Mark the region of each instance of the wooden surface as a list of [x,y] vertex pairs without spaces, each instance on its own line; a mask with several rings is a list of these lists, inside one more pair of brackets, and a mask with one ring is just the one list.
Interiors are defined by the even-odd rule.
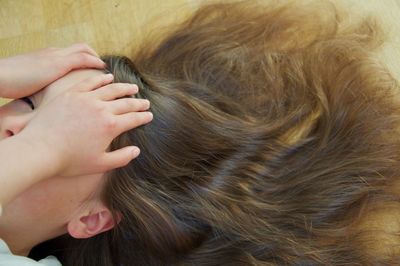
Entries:
[[[49,46],[64,47],[76,42],[86,42],[100,54],[123,54],[129,56],[133,48],[149,30],[159,27],[165,27],[189,14],[201,3],[206,0],[0,0],[0,57],[10,56]],[[337,3],[344,4],[351,14],[366,14],[371,13],[377,15],[386,29],[390,34],[390,41],[388,47],[382,50],[382,57],[396,77],[400,78],[400,23],[399,17],[400,13],[400,0],[332,0]]]
[[[87,42],[100,53],[128,53],[134,44],[140,40],[149,23],[165,26],[193,10],[197,5],[206,0],[0,0],[0,57],[9,56],[48,46],[66,46],[74,42],[83,41]],[[381,17],[386,27],[399,31],[400,27],[400,0],[332,0],[333,2],[344,3],[351,13],[374,13]]]
[[148,22],[158,21],[161,26],[167,24],[188,11],[193,9],[196,1],[180,0],[167,1],[163,0],[0,0],[0,57],[12,55],[48,46],[66,46],[74,42],[83,41],[87,42],[100,53],[127,53],[130,49],[141,37]]
[[[0,57],[10,56],[49,46],[64,47],[76,42],[86,42],[100,54],[123,54],[129,56],[133,48],[149,30],[159,27],[165,27],[189,14],[204,0],[0,0]],[[371,13],[377,15],[388,32],[390,37],[389,43],[382,51],[381,56],[396,77],[400,79],[400,22],[399,18],[400,12],[400,0],[333,0],[334,2],[344,5],[354,17]]]
[[[58,47],[64,47],[76,42],[86,42],[100,54],[121,54],[128,55],[150,28],[166,27],[182,18],[195,8],[199,0],[0,0],[0,58],[51,46]],[[0,98],[0,104],[5,101]]]

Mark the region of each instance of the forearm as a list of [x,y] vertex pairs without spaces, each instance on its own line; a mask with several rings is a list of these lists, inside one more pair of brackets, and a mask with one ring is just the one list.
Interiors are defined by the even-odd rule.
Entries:
[[0,141],[0,204],[5,205],[19,194],[40,180],[51,177],[57,173],[57,166],[55,162],[55,158],[44,148],[34,142],[17,136],[13,136],[4,140]]

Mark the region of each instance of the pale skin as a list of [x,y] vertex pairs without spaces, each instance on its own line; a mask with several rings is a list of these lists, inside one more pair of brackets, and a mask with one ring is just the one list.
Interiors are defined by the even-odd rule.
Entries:
[[[114,221],[110,212],[100,200],[99,194],[106,171],[125,165],[139,154],[139,149],[133,146],[110,152],[105,151],[113,139],[123,132],[151,121],[152,115],[146,111],[149,107],[149,101],[131,98],[117,99],[137,92],[138,88],[131,84],[110,84],[113,76],[107,76],[100,70],[70,70],[81,68],[67,65],[67,72],[59,71],[62,75],[47,80],[44,89],[23,100],[18,99],[0,107],[0,201],[3,205],[3,214],[0,219],[0,237],[7,243],[14,254],[27,255],[32,247],[44,241],[66,233],[78,238],[87,238],[111,229],[118,221]],[[27,83],[22,87],[31,92],[38,88]],[[92,60],[98,62],[92,67],[103,68],[97,60]]]
[[100,59],[95,51],[85,43],[78,43],[65,48],[59,48],[51,47],[42,49],[28,53],[5,58],[0,58],[0,97],[14,99],[20,98],[31,95],[42,89],[51,83],[74,69],[87,68],[96,68],[100,69],[105,67],[105,63]]

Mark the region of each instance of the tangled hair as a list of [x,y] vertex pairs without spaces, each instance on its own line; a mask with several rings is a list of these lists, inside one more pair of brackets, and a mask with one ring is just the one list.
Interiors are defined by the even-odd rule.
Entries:
[[233,265],[369,265],[398,263],[399,257],[396,251],[378,252],[372,247],[385,233],[366,225],[366,219],[382,208],[399,202],[399,193],[394,190],[400,171],[400,154],[398,84],[372,53],[383,43],[383,33],[371,17],[352,24],[330,1],[272,1],[263,4],[246,1],[202,6],[197,12],[161,41],[145,42],[132,58],[113,56],[103,57],[117,82],[138,83],[140,90],[136,97],[149,99],[154,117],[152,123],[122,134],[112,144],[113,149],[132,144],[140,147],[141,155],[125,167],[111,171],[102,197],[111,210],[122,215],[122,221],[115,229],[88,240],[84,240],[73,250],[68,250],[69,265]]

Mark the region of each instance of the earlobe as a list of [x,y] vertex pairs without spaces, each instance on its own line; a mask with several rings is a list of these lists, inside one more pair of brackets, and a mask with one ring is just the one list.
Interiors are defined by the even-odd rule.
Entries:
[[103,210],[88,214],[88,215],[77,217],[77,219],[72,220],[68,223],[67,228],[68,232],[72,237],[80,239],[89,238],[101,233],[109,230],[113,228],[120,221],[120,217],[117,217],[117,220],[114,219],[111,213],[108,209],[103,209]]

